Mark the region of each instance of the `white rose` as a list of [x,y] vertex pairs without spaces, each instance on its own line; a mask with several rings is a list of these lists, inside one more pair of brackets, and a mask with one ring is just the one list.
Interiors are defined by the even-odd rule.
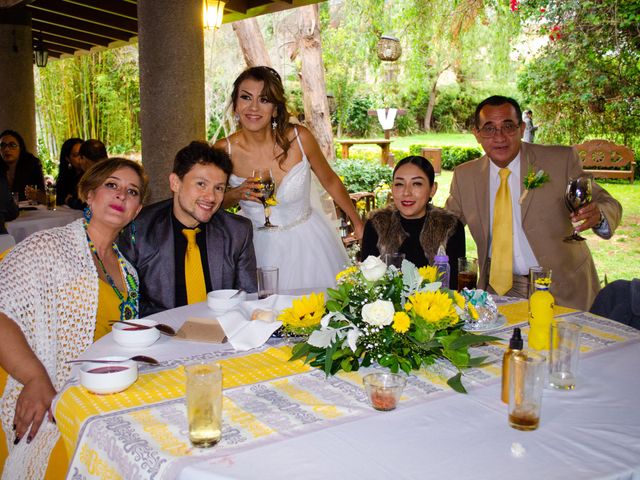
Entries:
[[378,257],[373,256],[369,255],[360,265],[360,269],[362,273],[366,280],[371,281],[376,281],[382,278],[386,272],[388,266]]
[[382,300],[376,300],[375,302],[364,305],[362,309],[362,320],[371,325],[382,326],[390,325],[393,321],[394,314],[395,312],[393,302]]

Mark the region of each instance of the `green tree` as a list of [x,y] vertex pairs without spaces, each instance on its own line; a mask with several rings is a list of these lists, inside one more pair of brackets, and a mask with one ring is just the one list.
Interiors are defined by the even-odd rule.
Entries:
[[541,139],[548,142],[578,143],[589,137],[603,137],[638,148],[640,144],[640,13],[637,0],[617,0],[604,2],[599,0],[528,0],[515,5],[523,23],[536,29],[536,33],[548,37],[549,41],[537,56],[527,63],[519,78],[518,85],[527,102],[531,104],[544,123]]
[[59,154],[59,149],[65,139],[74,136],[100,139],[105,143],[110,153],[122,153],[140,150],[141,143],[138,117],[140,105],[139,96],[138,65],[137,49],[131,46],[97,52],[89,55],[78,56],[49,63],[46,69],[38,69],[36,78],[38,131],[40,154],[45,162],[56,162]]

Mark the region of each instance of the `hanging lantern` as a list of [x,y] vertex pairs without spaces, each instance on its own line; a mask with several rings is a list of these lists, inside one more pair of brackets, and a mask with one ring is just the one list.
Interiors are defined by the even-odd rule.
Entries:
[[223,18],[224,10],[226,2],[221,0],[203,0],[203,19],[204,27],[208,29],[217,29],[221,26]]
[[383,35],[378,42],[377,47],[377,54],[379,59],[383,61],[387,61],[392,62],[398,60],[401,55],[402,51],[401,45],[399,39],[395,37]]
[[46,67],[48,60],[48,51],[44,45],[41,31],[40,34],[34,46],[34,58],[35,62],[38,67]]

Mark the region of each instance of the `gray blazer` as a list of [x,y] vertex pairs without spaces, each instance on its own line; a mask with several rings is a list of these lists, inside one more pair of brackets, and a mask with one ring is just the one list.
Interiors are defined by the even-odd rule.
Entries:
[[[140,316],[143,317],[164,310],[176,307],[175,291],[175,265],[172,214],[173,200],[169,199],[145,207],[135,220],[135,245],[131,240],[131,225],[125,229],[118,240],[118,245],[121,251],[137,270],[140,280]],[[219,210],[206,225],[207,258],[212,289],[241,288],[248,292],[257,291],[256,268],[256,261],[253,243],[253,234],[251,222],[240,216]]]

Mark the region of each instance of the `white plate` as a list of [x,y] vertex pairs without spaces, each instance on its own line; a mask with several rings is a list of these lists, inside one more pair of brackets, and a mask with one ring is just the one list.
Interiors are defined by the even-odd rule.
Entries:
[[466,324],[461,328],[467,332],[476,333],[484,333],[499,329],[504,326],[507,322],[506,316],[499,314],[495,321],[484,325],[478,328],[472,328],[470,324]]

